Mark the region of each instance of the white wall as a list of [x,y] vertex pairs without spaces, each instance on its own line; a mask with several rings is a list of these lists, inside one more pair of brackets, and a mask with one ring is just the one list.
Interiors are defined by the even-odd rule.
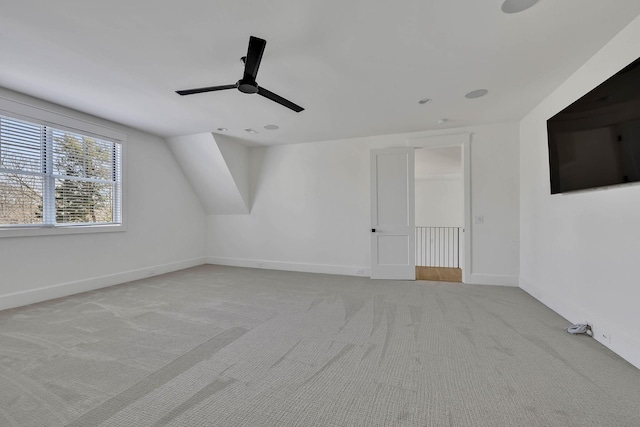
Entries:
[[125,148],[125,170],[127,230],[123,232],[74,235],[0,238],[0,309],[26,304],[110,285],[203,263],[205,241],[202,231],[205,227],[205,213],[163,139],[138,131],[5,90],[0,88],[0,96],[20,101],[41,108],[119,130],[129,135]]
[[[251,149],[253,205],[250,215],[208,215],[207,254],[211,263],[344,274],[369,274],[370,257],[369,149],[406,145],[409,138],[428,137],[432,133],[421,133],[372,137]],[[471,210],[485,215],[485,223],[472,227],[472,272],[467,272],[468,282],[517,285],[518,269],[518,124],[495,125],[461,129],[455,131],[472,133],[471,152],[472,189]]]
[[[589,321],[593,323],[596,338],[640,368],[640,343],[636,328],[640,321],[640,287],[636,268],[640,251],[640,185],[635,185],[550,196],[546,126],[546,120],[625,66],[640,55],[640,18],[637,18],[561,86],[528,115],[521,123],[521,144],[520,155],[521,177],[520,217],[521,239],[521,287],[573,323]],[[602,336],[610,335],[610,342]]]
[[442,178],[435,178],[417,179],[415,183],[415,191],[416,195],[415,202],[415,226],[442,227],[464,227],[464,205],[463,180],[461,176],[460,177]]

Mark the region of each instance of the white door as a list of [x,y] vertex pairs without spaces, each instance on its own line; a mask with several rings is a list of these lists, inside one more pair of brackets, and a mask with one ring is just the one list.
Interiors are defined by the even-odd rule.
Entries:
[[392,148],[371,151],[371,278],[380,279],[415,280],[415,245],[414,212],[414,148]]

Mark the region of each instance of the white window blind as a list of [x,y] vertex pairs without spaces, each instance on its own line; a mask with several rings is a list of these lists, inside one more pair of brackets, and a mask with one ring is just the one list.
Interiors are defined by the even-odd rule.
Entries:
[[98,225],[103,224],[122,224],[122,148],[120,142],[101,138],[64,129],[3,116],[0,116],[0,227],[33,226],[49,227]]

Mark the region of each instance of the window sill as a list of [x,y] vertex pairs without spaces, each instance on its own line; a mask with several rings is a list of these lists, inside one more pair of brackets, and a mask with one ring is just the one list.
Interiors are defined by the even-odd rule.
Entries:
[[0,227],[0,238],[23,237],[78,234],[106,233],[111,232],[122,232],[126,231],[126,226],[122,224],[107,224],[105,225],[69,226],[47,227],[42,226],[24,227]]

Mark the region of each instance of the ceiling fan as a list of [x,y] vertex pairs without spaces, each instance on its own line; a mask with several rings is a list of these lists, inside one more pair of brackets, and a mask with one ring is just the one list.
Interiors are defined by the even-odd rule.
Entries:
[[217,91],[231,89],[237,89],[241,92],[248,94],[252,94],[256,93],[262,96],[278,103],[296,112],[300,112],[305,109],[288,100],[260,86],[256,82],[256,77],[261,61],[266,44],[266,40],[251,36],[250,38],[246,57],[241,58],[245,65],[243,78],[234,84],[175,91],[180,95],[188,95],[206,92]]

